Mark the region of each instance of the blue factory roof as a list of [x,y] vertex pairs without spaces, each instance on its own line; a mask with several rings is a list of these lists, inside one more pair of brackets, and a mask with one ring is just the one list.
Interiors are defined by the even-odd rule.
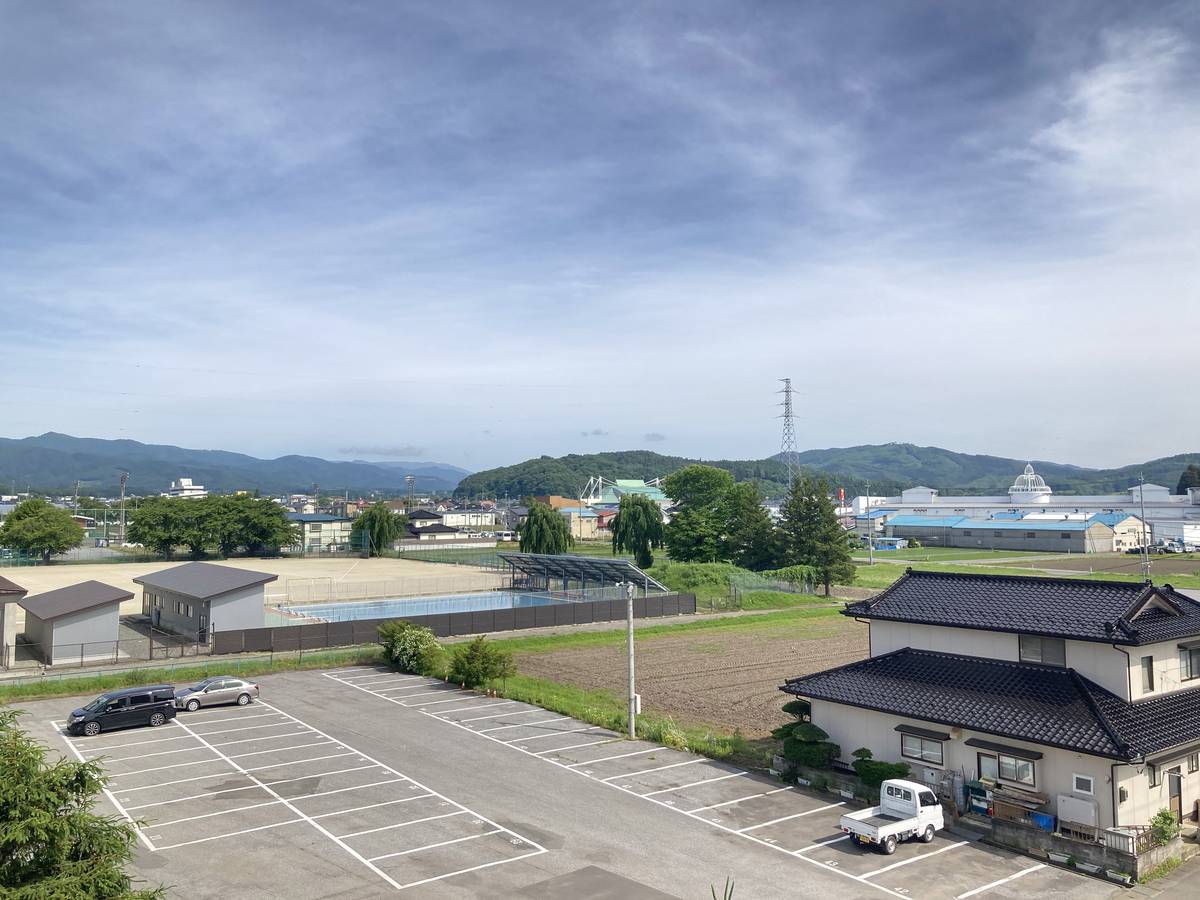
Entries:
[[1039,519],[1035,520],[1023,519],[1019,520],[964,520],[959,527],[997,530],[1044,531],[1083,531],[1093,523],[1082,520],[1049,520]]
[[1129,518],[1135,518],[1128,513],[1118,512],[1108,512],[1091,515],[1089,522],[1106,524],[1111,527],[1119,524]]
[[896,512],[897,510],[893,508],[876,508],[871,510],[865,515],[857,515],[855,519],[868,518],[873,519]]
[[890,519],[887,524],[891,526],[915,526],[938,527],[953,527],[964,521],[965,517],[961,516],[949,516],[945,517],[914,515],[901,515]]

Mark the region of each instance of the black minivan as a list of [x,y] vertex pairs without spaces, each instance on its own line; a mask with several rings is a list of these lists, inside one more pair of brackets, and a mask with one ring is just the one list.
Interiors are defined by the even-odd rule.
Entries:
[[95,735],[105,731],[142,725],[159,726],[176,717],[175,700],[175,688],[171,685],[157,685],[123,689],[102,694],[84,707],[74,710],[68,718],[67,727],[71,734]]

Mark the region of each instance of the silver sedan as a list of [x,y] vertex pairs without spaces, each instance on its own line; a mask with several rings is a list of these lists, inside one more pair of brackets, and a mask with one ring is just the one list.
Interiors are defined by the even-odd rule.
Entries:
[[259,696],[259,685],[232,676],[213,676],[193,685],[177,690],[175,694],[175,708],[193,711],[205,706],[228,704],[246,705]]

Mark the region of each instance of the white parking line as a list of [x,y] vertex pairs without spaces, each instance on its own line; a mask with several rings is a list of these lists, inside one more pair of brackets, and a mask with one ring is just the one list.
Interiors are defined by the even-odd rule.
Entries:
[[970,843],[969,841],[963,841],[950,844],[933,851],[916,855],[910,858],[900,861],[870,872],[862,874],[860,877],[867,879],[902,866],[921,861],[930,857],[952,850]]
[[138,769],[130,772],[118,773],[111,773],[107,776],[111,779],[134,776],[141,774],[188,766],[198,766],[223,762],[215,756],[210,759],[173,764],[143,769]]
[[157,806],[168,805],[206,797],[270,786],[308,779],[369,769],[379,768],[374,765],[366,765],[312,775],[296,776],[290,778],[267,782],[262,782],[248,774],[251,770],[243,770],[250,778],[259,783],[232,788],[221,789],[173,799],[127,807],[130,811]]
[[702,811],[714,809],[778,793],[792,790],[791,786],[786,787],[744,796],[733,800],[729,800],[692,809],[685,811],[690,814]]
[[[453,720],[449,718],[449,714],[480,709],[495,708],[502,705],[519,705],[522,701],[499,700],[473,707],[467,707],[443,713],[439,713],[431,714],[452,722],[462,722],[476,720],[472,719]],[[536,708],[536,711],[543,712],[540,708]],[[531,709],[526,711],[531,713],[535,709]],[[478,718],[488,718],[486,717],[475,717]],[[523,714],[521,713],[512,713],[515,714]]]
[[192,752],[206,749],[202,746],[193,747],[164,751],[157,751],[152,753],[123,757],[113,757],[107,758],[107,762],[118,762],[143,759],[156,756],[166,755],[184,752]]
[[380,860],[413,853],[435,848],[477,839],[483,837],[494,834],[499,833],[498,829],[477,834],[444,841],[406,850],[395,852],[372,858],[372,862]]
[[[611,779],[596,779],[586,771],[575,767],[591,765],[599,761],[587,761],[576,764],[566,764],[545,756],[538,756],[535,752],[513,743],[478,732],[452,719],[423,710],[418,710],[426,716],[444,721],[469,733],[479,735],[482,739],[492,741],[545,761],[561,768],[609,785],[613,788],[637,796],[632,792],[611,783]],[[910,896],[863,879],[851,873],[805,856],[798,856],[778,845],[745,833],[744,839],[820,867],[824,870],[867,886],[881,893],[904,900],[910,900]],[[737,830],[722,824],[709,821],[697,816],[688,817],[704,823],[708,827],[715,828],[730,834],[739,834]],[[678,814],[689,815],[673,805],[653,797],[646,797],[645,801],[659,805]],[[667,748],[658,747],[625,755],[633,756],[662,752]],[[390,700],[363,687],[357,689],[383,700],[401,705],[398,701]],[[517,857],[507,861],[513,861],[524,857]],[[634,772],[627,775],[636,775],[642,773]],[[414,882],[410,887],[423,882]],[[698,762],[707,760],[694,760]]]
[[843,801],[822,806],[791,815],[785,816],[760,823],[738,830],[738,833],[745,833],[760,828],[823,811],[837,807],[844,806],[845,802]]
[[292,761],[269,764],[248,769],[245,771],[252,772],[283,766],[292,766],[312,762],[352,755],[358,755],[353,751],[347,751],[342,753],[338,753]]
[[[238,721],[266,717],[278,717],[278,713],[256,713],[249,715],[245,715],[238,713],[230,715],[206,716],[202,713],[185,713],[184,714],[189,725],[218,723],[228,721]],[[182,724],[180,717],[176,717],[175,723]]]
[[[527,714],[535,712],[541,713],[546,711],[536,707],[532,707],[529,709],[521,711],[486,715],[461,719],[450,720],[458,723],[462,723],[487,719],[501,718],[507,716],[515,716]],[[486,706],[477,708],[487,708],[487,706],[503,705],[517,703],[517,701],[505,701],[505,703],[497,704],[489,704]],[[440,718],[448,718],[448,714],[440,714],[436,714]]]
[[522,860],[546,852],[544,848],[515,857],[502,859],[426,878],[418,881],[406,883],[401,887],[405,889],[418,886],[451,877]]
[[705,779],[674,787],[665,788],[644,793],[639,793],[638,796],[645,797],[653,796],[659,794],[682,790],[706,784],[713,783],[733,778],[741,777],[750,773],[743,771],[709,779]]
[[611,743],[615,740],[621,739],[619,738],[605,738],[603,740],[571,745],[566,747],[560,747],[552,748],[547,750],[537,751],[536,755],[548,754],[586,747],[595,746],[602,744]]
[[434,796],[429,793],[424,793],[394,800],[386,801],[353,808],[326,813],[311,817],[315,819],[320,819],[343,815],[354,812],[407,802],[425,797]]
[[566,720],[573,717],[568,716],[561,716],[553,718],[527,723],[519,723],[478,730],[478,733],[483,734],[506,729],[526,727],[531,727],[552,722]]
[[[851,835],[847,834],[841,834],[839,836],[821,841],[817,841],[803,848],[791,852],[795,855],[803,854],[809,851],[823,847],[827,845],[850,839]],[[857,879],[861,880],[863,876],[853,876]]]
[[[330,743],[338,743],[328,739],[318,741],[306,744],[302,744],[285,747],[277,747],[269,749],[231,755],[228,756],[229,759],[238,759],[250,756],[266,754],[267,753],[281,753],[287,751],[323,745]],[[338,744],[339,749],[344,745]]]
[[569,764],[566,768],[571,768],[596,764],[608,761],[659,752],[659,748],[654,748],[647,750],[635,751],[628,753],[614,755],[586,761]]
[[[441,705],[447,703],[460,703],[475,699],[477,695],[470,692],[459,692],[467,695],[449,700],[433,701],[429,701],[417,704],[409,704],[401,702],[400,704],[409,708],[418,708],[435,705]],[[441,694],[446,692],[437,692]]]
[[[592,731],[610,731],[602,726],[590,726],[585,728],[554,731],[543,734],[503,741],[501,743],[518,745],[523,745],[530,742],[550,737],[554,737],[572,734],[584,733]],[[619,737],[610,732],[611,737]]]
[[296,736],[305,733],[307,729],[303,726],[295,726],[295,730],[288,733],[241,739],[210,744],[207,745],[214,748],[241,744],[272,740]]
[[285,722],[268,723],[242,727],[202,732],[196,732],[196,734],[206,737],[212,735],[223,734],[242,731],[275,727],[281,727],[292,723]]
[[711,762],[706,758],[698,758],[685,761],[638,771],[618,774],[600,780],[605,783],[621,778],[633,777],[649,773],[683,766],[692,765],[704,762]]
[[301,823],[305,821],[302,817],[277,823],[249,828],[237,831],[161,846],[158,850],[167,850],[211,841],[280,827],[291,824]]
[[[423,691],[419,690],[442,684],[438,682],[432,682],[421,684],[401,686],[390,688],[381,688],[371,687],[371,691],[390,696],[407,697],[423,696],[429,694],[444,693],[461,690],[449,685],[442,685],[441,690]],[[421,691],[417,693],[403,695],[392,693],[396,691],[411,691],[416,690]]]
[[[114,795],[107,787],[103,787],[102,791],[117,810],[120,815],[133,826],[134,831],[139,839],[143,842],[150,851],[155,851],[155,846],[120,803],[116,799]],[[63,735],[64,740],[71,751],[82,762],[86,762],[68,735]]]
[[191,736],[185,734],[172,737],[155,739],[144,741],[134,741],[129,743],[96,748],[88,747],[83,751],[87,754],[96,754],[111,750],[127,749],[127,748],[170,741],[185,740]]
[[394,823],[343,835],[341,837],[347,839],[363,835],[368,834],[405,827],[409,825],[464,815],[467,813],[463,810],[458,810],[454,812],[436,815],[398,823]]
[[1026,875],[1044,868],[1046,868],[1046,864],[1037,864],[1008,876],[978,887],[956,896],[955,900],[965,900],[970,897],[977,895],[993,888],[1020,878]]

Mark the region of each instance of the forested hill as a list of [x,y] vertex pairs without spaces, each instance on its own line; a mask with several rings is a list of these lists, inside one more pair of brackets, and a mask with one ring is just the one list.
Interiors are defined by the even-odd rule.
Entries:
[[[797,456],[802,469],[824,475],[833,488],[843,487],[849,497],[864,493],[869,479],[872,494],[895,494],[907,486],[926,485],[947,494],[1003,494],[1030,460],[960,453],[939,448],[899,443],[804,451]],[[591,454],[573,454],[556,458],[543,456],[510,466],[481,471],[462,479],[456,491],[459,496],[522,496],[546,494],[577,496],[591,476],[649,479],[664,476],[690,463],[701,462],[731,471],[738,481],[758,480],[768,497],[783,493],[786,467],[775,457],[762,460],[699,460],[638,450]],[[1140,472],[1148,481],[1174,489],[1188,464],[1200,464],[1200,452],[1173,456],[1115,469],[1092,469],[1066,464],[1033,460],[1033,465],[1057,494],[1092,494],[1124,491],[1136,483]]]
[[1113,469],[1094,469],[1054,462],[960,453],[935,447],[923,447],[903,442],[805,451],[797,455],[800,464],[819,470],[840,472],[859,478],[933,487],[946,494],[1003,494],[1029,462],[1057,494],[1098,494],[1124,491],[1136,483],[1140,473],[1150,483],[1161,484],[1174,490],[1182,473],[1189,464],[1200,463],[1200,453],[1181,454]]
[[[786,466],[776,459],[752,460],[702,460],[659,454],[651,451],[636,450],[591,454],[573,454],[556,458],[544,456],[510,466],[478,472],[463,479],[454,493],[459,496],[497,496],[522,497],[530,495],[556,494],[569,497],[578,496],[590,477],[599,476],[612,480],[619,478],[647,480],[667,475],[689,464],[702,463],[731,471],[737,481],[758,481],[765,495],[778,496],[784,492],[786,483]],[[843,487],[850,496],[861,492],[865,486],[861,480],[830,472],[822,472],[834,488]],[[898,484],[884,485],[879,487],[898,489]]]
[[156,494],[167,489],[171,481],[185,476],[215,492],[256,489],[266,493],[308,491],[316,482],[323,491],[404,491],[406,473],[417,475],[417,490],[449,492],[466,471],[434,461],[402,464],[334,461],[294,454],[269,460],[221,450],[197,450],[168,445],[144,444],[136,441],[82,438],[51,432],[39,436],[20,439],[0,439],[0,492],[30,489],[68,494],[79,480],[81,493],[102,496],[115,496],[120,471],[129,470],[128,492],[135,494]]

